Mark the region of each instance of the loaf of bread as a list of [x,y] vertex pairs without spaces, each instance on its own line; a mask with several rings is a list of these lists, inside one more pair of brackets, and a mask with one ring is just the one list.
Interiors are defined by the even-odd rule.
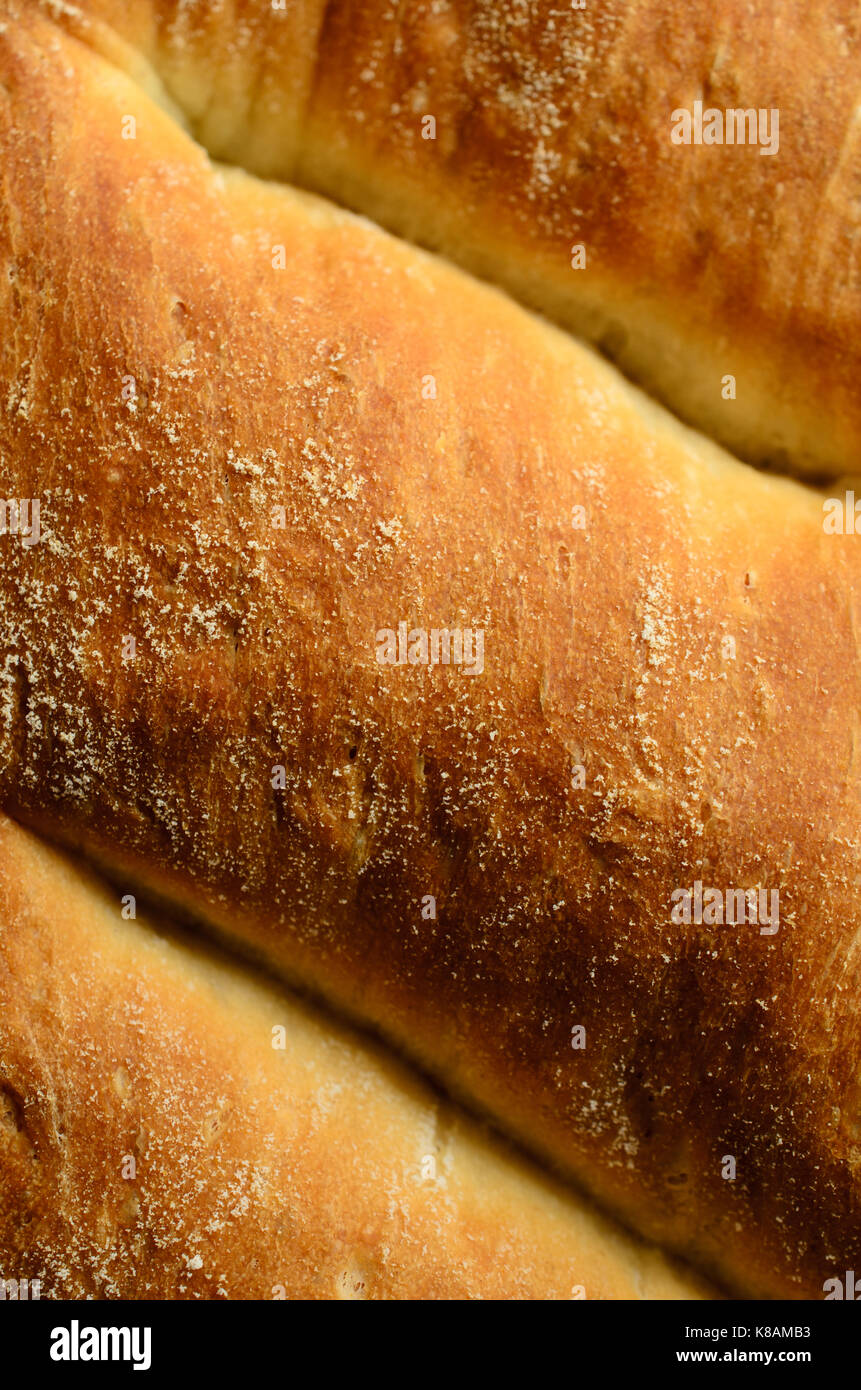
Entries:
[[716,1295],[694,1276],[677,1271],[660,1253],[633,1239],[492,1139],[388,1057],[264,983],[246,977],[197,943],[166,940],[156,924],[122,919],[119,900],[7,820],[0,820],[0,1267],[6,1277],[39,1278],[42,1298],[469,1298],[682,1299]]
[[203,146],[220,159],[324,193],[497,282],[600,347],[638,381],[687,419],[744,457],[810,476],[861,472],[861,283],[856,252],[861,220],[861,128],[856,117],[859,47],[857,6],[844,0],[767,0],[754,6],[695,0],[588,0],[560,5],[554,0],[422,0],[387,7],[354,0],[284,0],[214,6],[207,0],[43,0],[48,13],[134,71],[147,62]]
[[[859,538],[823,528],[823,498],[809,487],[756,472],[678,422],[590,350],[493,289],[321,199],[213,163],[187,134],[151,68],[130,72],[59,10],[4,0],[0,45],[0,359],[0,454],[7,497],[38,504],[39,533],[0,537],[0,804],[16,821],[90,859],[121,896],[142,896],[257,962],[367,1030],[626,1224],[737,1295],[820,1298],[827,1277],[861,1265],[861,897]],[[427,1285],[464,1293],[458,1225]],[[809,371],[829,436],[849,419],[818,384],[828,345]],[[531,1288],[562,1291],[551,1255]],[[42,967],[31,953],[23,985],[37,990]],[[783,355],[778,366],[789,396],[799,396]]]

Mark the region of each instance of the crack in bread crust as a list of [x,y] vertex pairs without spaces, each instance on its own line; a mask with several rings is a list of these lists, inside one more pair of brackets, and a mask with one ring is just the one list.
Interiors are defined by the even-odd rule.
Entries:
[[[858,396],[861,287],[855,252],[861,204],[857,71],[861,35],[852,0],[770,0],[758,5],[607,0],[579,11],[542,0],[512,7],[495,0],[424,0],[386,9],[358,0],[294,0],[283,11],[247,0],[221,7],[194,0],[80,0],[75,5],[38,0],[52,18],[151,85],[158,85],[214,158],[321,193],[505,289],[608,354],[623,371],[683,418],[743,458],[781,472],[822,479],[856,473],[861,452],[861,401]],[[755,144],[682,146],[672,142],[673,115],[696,101],[717,112],[751,109],[780,114],[779,148],[767,159]],[[586,264],[572,269],[572,247],[583,246]],[[723,387],[728,373],[737,384],[731,397]]]

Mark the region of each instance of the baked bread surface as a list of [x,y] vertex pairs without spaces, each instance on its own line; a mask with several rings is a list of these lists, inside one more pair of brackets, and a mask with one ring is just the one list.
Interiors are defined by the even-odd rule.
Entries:
[[[796,474],[819,477],[861,473],[861,408],[859,404],[861,289],[856,249],[861,221],[861,126],[856,118],[860,12],[854,0],[767,0],[754,6],[705,0],[602,0],[576,8],[546,0],[508,6],[496,0],[414,0],[408,5],[373,5],[360,0],[292,0],[279,7],[251,0],[216,5],[204,0],[84,0],[60,6],[41,0],[50,16],[136,73],[146,64],[201,143],[217,158],[316,190],[492,280],[594,344],[676,413],[745,458]],[[691,144],[676,143],[681,111],[691,115]],[[719,143],[695,143],[717,112]]]
[[[41,498],[42,543],[5,546],[0,597],[0,801],[9,815],[99,863],[122,891],[153,895],[373,1031],[640,1232],[746,1296],[820,1296],[825,1277],[858,1264],[861,1053],[859,1026],[859,550],[856,537],[827,535],[815,491],[753,472],[654,405],[594,354],[498,293],[324,201],[211,163],[150,89],[30,6],[7,3],[0,41],[0,323],[0,448],[8,497]],[[779,930],[673,921],[674,893],[697,884],[780,893]],[[484,634],[482,667],[379,663],[380,631],[470,629]]]

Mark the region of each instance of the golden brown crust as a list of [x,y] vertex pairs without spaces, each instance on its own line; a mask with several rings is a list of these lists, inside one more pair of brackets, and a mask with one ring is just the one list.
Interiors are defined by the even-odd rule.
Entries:
[[[857,472],[861,456],[861,409],[857,384],[861,370],[861,283],[855,250],[861,222],[861,125],[856,118],[861,20],[855,0],[768,0],[762,4],[601,0],[580,10],[548,0],[517,7],[494,0],[429,0],[380,12],[359,0],[337,0],[327,7],[317,79],[300,149],[297,178],[494,279],[603,349],[630,374],[683,417],[744,457],[802,474]],[[674,145],[671,114],[699,100],[704,108],[779,111],[778,149],[762,156],[759,145]],[[436,113],[437,140],[421,139],[421,115]],[[571,249],[585,245],[586,269],[571,269]],[[724,400],[724,375],[736,377],[737,397]]]
[[4,818],[0,826],[0,1270],[4,1278],[40,1279],[42,1298],[638,1299],[715,1297],[712,1290],[554,1184],[353,1034],[194,945],[166,939],[152,922],[122,920],[120,901]]
[[[7,809],[173,897],[383,1033],[650,1234],[751,1294],[818,1294],[832,1270],[857,1267],[861,1039],[858,1027],[858,538],[825,536],[815,493],[757,476],[680,428],[585,351],[495,294],[316,200],[217,171],[137,88],[51,26],[31,19],[0,35],[0,141],[5,186],[0,238],[0,320],[14,325],[0,344],[0,446],[7,495],[42,499],[43,542],[28,549],[5,536],[1,608],[0,795]],[[695,882],[780,889],[779,934],[670,924],[671,891]],[[374,633],[399,623],[487,629],[484,673],[378,665]],[[724,1154],[738,1159],[735,1183],[721,1179]],[[587,1049],[570,1048],[573,1024],[586,1027]],[[420,917],[425,895],[437,898],[437,920]],[[288,770],[285,791],[273,791],[272,766]],[[139,641],[135,661],[121,655],[125,634]],[[121,139],[126,115],[136,115],[136,140]],[[571,788],[576,763],[586,768],[586,789]]]
[[[825,535],[815,493],[756,475],[672,422],[592,355],[498,295],[317,200],[213,169],[147,96],[74,41],[33,18],[0,36],[0,134],[6,195],[0,232],[0,319],[14,326],[0,346],[0,443],[8,495],[42,498],[43,544],[6,546],[1,588],[0,798],[9,811],[181,903],[376,1029],[587,1187],[634,1225],[746,1293],[819,1296],[824,1278],[859,1261],[859,969],[858,538]],[[486,628],[485,671],[377,664],[375,632],[399,623]],[[671,893],[696,882],[780,890],[781,928],[674,926]],[[586,1027],[586,1049],[571,1048],[572,1026]],[[726,1154],[739,1165],[735,1182],[720,1176]],[[421,917],[426,894],[437,898],[436,921]],[[571,766],[583,763],[586,788],[572,788]],[[272,766],[285,767],[286,789],[273,790]],[[138,138],[121,138],[131,113]]]
[[[210,152],[262,174],[304,183],[489,277],[595,343],[680,415],[747,458],[804,474],[857,473],[860,460],[861,284],[855,255],[861,204],[857,83],[861,37],[855,0],[767,0],[759,5],[602,0],[579,10],[547,0],[512,6],[496,0],[422,0],[386,8],[358,0],[294,0],[281,11],[246,0],[222,8],[201,0],[81,0],[60,10],[49,0],[47,8],[93,43],[115,30],[148,58]],[[671,141],[672,113],[700,99],[705,109],[779,111],[776,153],[761,156],[759,144],[678,146]],[[571,269],[572,245],[586,246],[586,268]],[[736,398],[724,399],[723,378],[736,377]],[[423,139],[423,119],[436,120],[435,139]]]

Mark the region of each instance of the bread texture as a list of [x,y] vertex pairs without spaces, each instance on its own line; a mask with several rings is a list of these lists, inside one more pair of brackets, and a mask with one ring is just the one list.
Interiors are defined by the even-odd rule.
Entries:
[[118,898],[5,818],[0,825],[0,1270],[5,1278],[40,1279],[42,1298],[203,1299],[687,1299],[717,1296],[704,1282],[675,1268],[661,1253],[635,1240],[504,1147],[397,1064],[347,1030],[192,942],[167,938],[156,921],[124,920]]
[[[826,1277],[860,1263],[861,1033],[859,1026],[859,549],[856,537],[825,532],[821,498],[809,488],[757,474],[672,419],[591,352],[498,293],[324,201],[214,165],[144,87],[31,7],[0,31],[0,323],[0,448],[8,497],[41,499],[41,543],[6,534],[0,583],[0,801],[8,814],[100,863],[124,891],[151,893],[371,1029],[638,1231],[744,1296],[819,1297]],[[699,883],[722,893],[779,893],[779,923],[674,921],[680,896]],[[434,665],[421,633],[472,632],[472,659]],[[413,659],[381,663],[391,632],[397,654],[403,630]]]
[[[280,7],[243,0],[221,6],[198,0],[85,0],[60,6],[45,0],[45,9],[71,30],[131,67],[147,62],[211,154],[268,177],[295,181],[344,203],[498,283],[593,343],[677,413],[744,457],[805,476],[858,473],[861,444],[859,333],[861,286],[856,254],[861,204],[857,76],[860,43],[857,5],[846,0],[770,0],[756,5],[606,0],[577,7],[545,1],[506,6],[497,0],[417,0],[409,5],[373,6],[361,0],[288,0]],[[713,143],[674,143],[679,111],[695,112],[720,114]]]

